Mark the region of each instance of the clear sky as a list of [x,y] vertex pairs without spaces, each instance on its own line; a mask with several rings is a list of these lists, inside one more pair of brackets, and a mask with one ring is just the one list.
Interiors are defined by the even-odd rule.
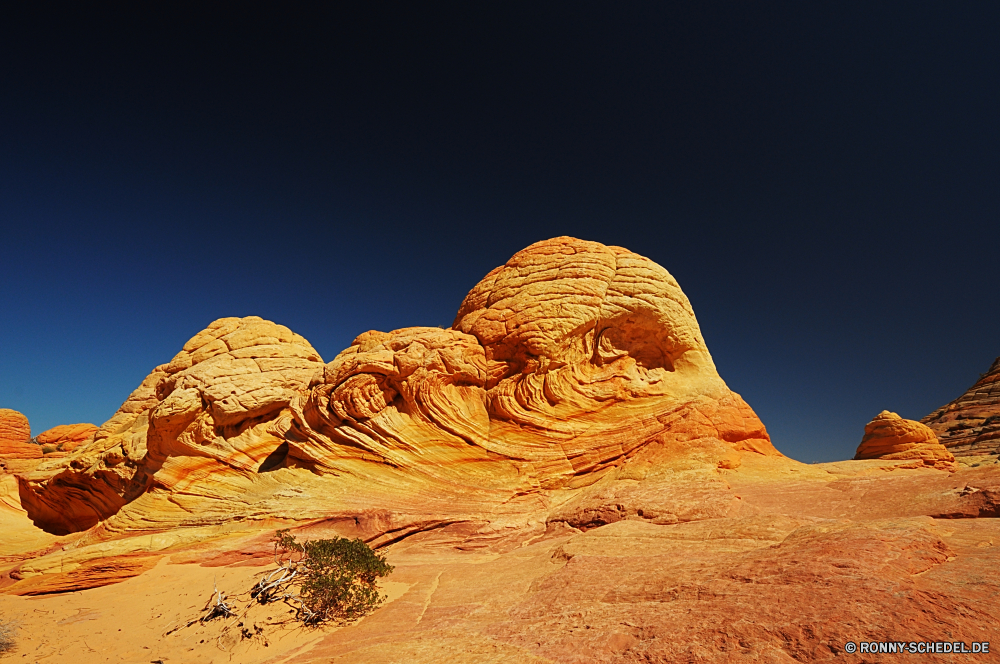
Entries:
[[1000,352],[1000,60],[994,4],[700,3],[682,10],[663,3],[466,3],[456,6],[365,3],[322,10],[223,8],[82,10],[28,15],[7,7],[0,19],[0,405],[27,413],[35,433],[60,423],[105,421],[154,366],[169,360],[187,339],[218,317],[258,315],[286,325],[308,338],[328,362],[362,330],[450,324],[464,295],[485,273],[534,241],[562,234],[623,246],[654,259],[674,275],[692,301],[721,375],[758,411],[779,449],[805,462],[852,457],[866,422],[884,408],[917,419],[963,392]]

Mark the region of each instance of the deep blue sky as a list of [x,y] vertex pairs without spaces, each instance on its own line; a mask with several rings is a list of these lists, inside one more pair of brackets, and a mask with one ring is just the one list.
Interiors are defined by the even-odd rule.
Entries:
[[106,420],[153,366],[168,361],[189,337],[220,316],[261,315],[302,333],[328,361],[362,330],[450,324],[463,296],[485,273],[534,240],[565,234],[627,247],[664,265],[692,300],[720,373],[759,412],[779,449],[803,461],[850,458],[869,419],[886,407],[915,419],[962,393],[1000,352],[1000,55],[996,4],[900,3],[900,8],[799,3],[700,3],[683,10],[661,3],[575,4],[560,8],[498,3],[427,9],[367,2],[352,10],[163,9],[163,13],[0,14],[0,405],[27,413],[35,433],[59,423]]

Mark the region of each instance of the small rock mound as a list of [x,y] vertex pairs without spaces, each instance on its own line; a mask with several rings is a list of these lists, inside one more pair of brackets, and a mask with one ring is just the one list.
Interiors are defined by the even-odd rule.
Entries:
[[98,429],[96,425],[88,423],[59,425],[37,435],[34,440],[39,446],[54,448],[61,452],[69,452],[84,443],[93,438]]
[[919,460],[929,466],[938,466],[954,462],[954,457],[938,440],[933,430],[920,422],[904,419],[894,412],[883,411],[865,426],[865,434],[854,458],[858,460],[866,459]]
[[4,408],[0,410],[0,465],[6,468],[5,461],[9,459],[33,459],[42,457],[42,452],[40,447],[31,443],[30,425],[27,417],[18,411]]
[[31,439],[30,430],[30,425],[26,416],[15,410],[3,408],[0,411],[0,443],[6,443],[10,442],[19,443],[24,443]]

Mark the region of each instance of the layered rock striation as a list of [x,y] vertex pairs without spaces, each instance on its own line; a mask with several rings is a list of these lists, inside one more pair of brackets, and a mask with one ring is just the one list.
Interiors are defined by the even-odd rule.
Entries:
[[[669,274],[648,260],[618,248],[558,237],[529,247],[483,279],[464,300],[452,327],[365,332],[328,364],[288,328],[256,318],[222,319],[194,337],[171,362],[156,368],[109,422],[67,452],[66,431],[35,472],[19,473],[20,497],[34,521],[58,532],[87,531],[56,537],[32,528],[10,492],[13,477],[0,475],[0,611],[24,617],[24,652],[72,651],[83,664],[146,653],[155,661],[210,661],[222,646],[239,661],[478,662],[871,661],[867,653],[846,653],[846,642],[996,641],[996,569],[1000,548],[1000,464],[987,459],[953,461],[928,428],[885,411],[869,424],[857,460],[806,465],[777,454],[753,411],[718,376],[689,303]],[[267,604],[242,615],[243,633],[202,619],[201,600],[220,592],[239,597],[271,566],[276,528],[291,528],[299,538],[358,537],[385,551],[396,570],[383,588],[387,603],[356,624],[292,633]],[[142,635],[126,626],[149,611]],[[933,654],[926,661],[949,661],[952,654]]]
[[[286,408],[293,397],[304,392],[314,371],[323,364],[321,358],[307,341],[287,328],[257,317],[220,319],[188,341],[170,363],[156,367],[113,416],[68,456],[41,464],[34,472],[19,476],[21,502],[37,525],[56,534],[81,531],[118,512],[123,506],[152,489],[179,490],[216,470],[249,473],[260,471],[268,457],[284,442],[267,431],[276,414]],[[204,487],[209,492],[219,487]]]
[[533,244],[487,275],[463,300],[452,328],[406,328],[390,332],[366,331],[327,365],[304,339],[282,326],[256,318],[222,319],[194,337],[172,361],[155,369],[108,423],[68,456],[21,477],[21,501],[37,524],[54,532],[75,532],[117,515],[114,527],[126,529],[196,523],[274,512],[276,494],[284,508],[303,514],[357,513],[375,506],[431,524],[467,519],[497,520],[497,510],[523,514],[526,501],[543,508],[558,491],[579,489],[629,470],[632,474],[678,457],[690,457],[706,468],[735,468],[744,454],[779,456],[755,412],[719,377],[688,299],[668,272],[650,260],[620,248],[563,237]]
[[31,469],[40,461],[43,455],[43,449],[31,440],[29,419],[20,412],[10,409],[0,409],[0,474],[23,472]]
[[76,423],[78,424],[59,425],[43,432],[33,438],[36,443],[44,448],[50,448],[54,451],[61,452],[71,452],[82,444],[91,440],[99,429],[96,425],[85,423]]
[[0,460],[7,459],[38,458],[42,456],[41,448],[31,443],[30,425],[27,417],[21,413],[15,410],[3,408],[0,412]]
[[929,466],[954,463],[954,457],[938,440],[934,432],[922,423],[905,419],[893,412],[883,411],[865,426],[865,434],[856,452],[855,459],[915,460]]
[[84,423],[57,426],[31,438],[29,421],[26,416],[17,411],[9,409],[0,409],[0,473],[23,473],[31,471],[45,458],[56,458],[66,455],[82,443],[91,439],[98,428],[94,425]]
[[920,421],[935,431],[941,443],[957,456],[971,456],[987,454],[1000,454],[1000,358],[997,358],[986,373],[968,390],[961,396],[924,417]]

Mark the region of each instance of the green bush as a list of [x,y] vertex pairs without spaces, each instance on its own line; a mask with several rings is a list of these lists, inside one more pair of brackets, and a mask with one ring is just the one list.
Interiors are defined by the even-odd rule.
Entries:
[[300,543],[286,530],[278,530],[274,538],[276,556],[295,572],[298,595],[306,622],[315,623],[331,620],[345,622],[360,618],[376,608],[385,598],[375,586],[376,579],[387,576],[395,569],[385,561],[385,554],[379,555],[360,539],[341,538],[313,540]]

